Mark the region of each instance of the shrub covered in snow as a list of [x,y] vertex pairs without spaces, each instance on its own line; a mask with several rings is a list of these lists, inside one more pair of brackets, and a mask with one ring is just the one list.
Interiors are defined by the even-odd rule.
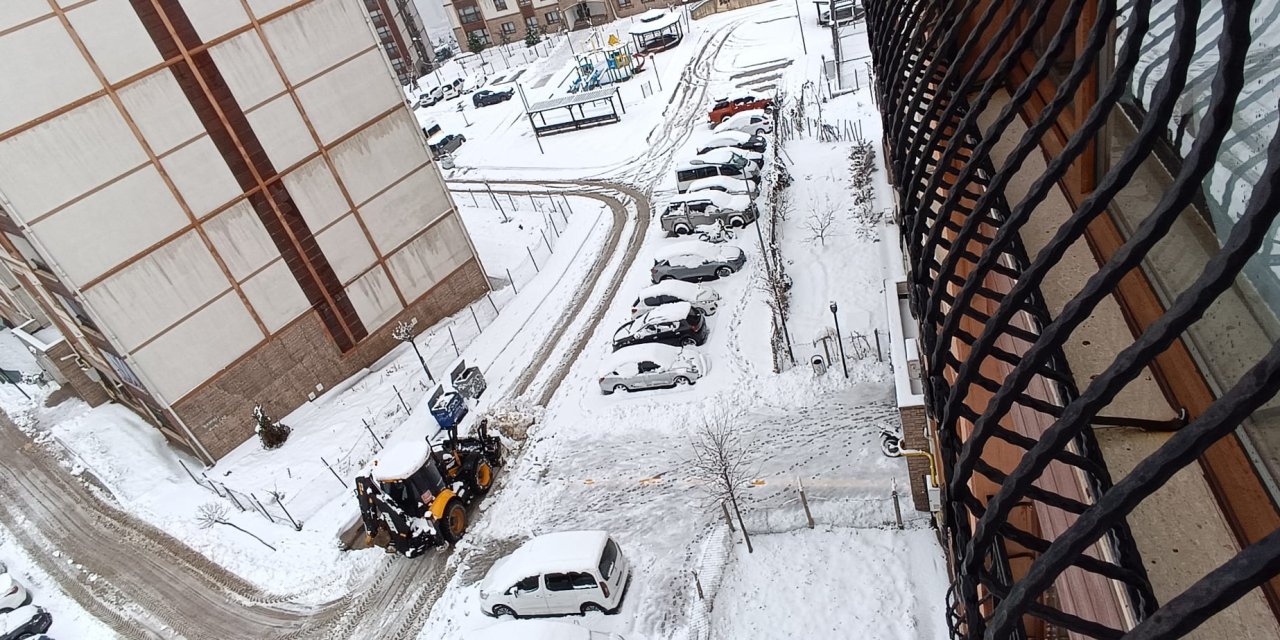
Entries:
[[269,450],[278,448],[286,442],[291,432],[291,428],[277,421],[272,420],[265,412],[260,405],[254,405],[253,416],[256,422],[255,432],[258,436],[264,448]]

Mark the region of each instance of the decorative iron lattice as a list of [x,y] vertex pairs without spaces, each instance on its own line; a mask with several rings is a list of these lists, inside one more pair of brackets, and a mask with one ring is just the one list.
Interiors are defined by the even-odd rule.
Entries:
[[[1211,44],[1218,52],[1212,75],[1210,102],[1168,188],[1126,240],[1055,317],[1039,293],[1045,278],[1153,154],[1170,129],[1202,31],[1202,3],[1188,1],[1028,0],[864,0],[891,180],[901,203],[899,223],[910,266],[910,304],[921,326],[920,355],[930,376],[924,395],[938,429],[945,482],[943,523],[957,576],[949,592],[949,627],[954,638],[1010,639],[1032,637],[1171,638],[1183,635],[1280,572],[1280,531],[1265,537],[1163,605],[1157,603],[1125,518],[1133,509],[1275,395],[1280,386],[1280,345],[1275,344],[1212,405],[1114,484],[1101,457],[1092,427],[1103,422],[1098,413],[1196,321],[1228,289],[1270,236],[1280,207],[1280,138],[1272,137],[1265,151],[1265,167],[1220,248],[1164,312],[1083,389],[1077,388],[1062,347],[1127,273],[1138,267],[1200,192],[1227,135],[1243,88],[1253,2],[1224,1],[1213,3],[1222,31]],[[1032,260],[1024,249],[1019,232],[1074,165],[1088,154],[1133,81],[1154,21],[1169,47],[1162,74],[1148,85],[1147,109],[1135,136]],[[1076,128],[1017,203],[1006,201],[1007,186],[1066,109],[1074,106]],[[1050,78],[1057,91],[1022,134],[1009,127]],[[1097,81],[1096,98],[1086,111],[1073,103],[1083,85]],[[996,449],[1017,460],[1013,469],[996,468],[983,454]],[[1081,607],[1082,593],[1114,599],[1113,607]],[[1017,138],[997,167],[992,148]],[[999,97],[1005,106],[984,114]]]

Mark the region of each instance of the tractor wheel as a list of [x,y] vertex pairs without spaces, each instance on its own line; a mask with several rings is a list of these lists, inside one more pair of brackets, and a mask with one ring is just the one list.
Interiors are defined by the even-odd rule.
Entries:
[[491,488],[493,481],[493,469],[488,462],[482,460],[472,469],[471,479],[478,492],[482,494],[487,492]]
[[459,499],[451,499],[445,508],[443,517],[440,523],[442,535],[449,543],[456,543],[466,531],[467,523],[467,516],[465,508]]

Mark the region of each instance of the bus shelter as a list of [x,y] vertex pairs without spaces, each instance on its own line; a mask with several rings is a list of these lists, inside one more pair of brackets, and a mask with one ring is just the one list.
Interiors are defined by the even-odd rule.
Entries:
[[611,87],[581,92],[532,104],[527,107],[526,113],[535,135],[539,137],[615,123],[620,121],[619,108],[624,115],[625,111],[616,87]]

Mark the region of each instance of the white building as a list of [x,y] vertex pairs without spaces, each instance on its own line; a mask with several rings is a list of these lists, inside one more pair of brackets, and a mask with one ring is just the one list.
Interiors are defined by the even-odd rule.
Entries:
[[252,436],[251,406],[259,401],[279,416],[375,360],[394,344],[385,327],[399,317],[415,316],[429,325],[487,291],[487,280],[360,0],[93,0],[73,3],[38,0],[0,2],[0,77],[6,90],[0,105],[0,225],[5,265],[64,335],[82,368],[66,377],[91,403],[111,397],[129,404],[156,422],[169,438],[209,461]]

